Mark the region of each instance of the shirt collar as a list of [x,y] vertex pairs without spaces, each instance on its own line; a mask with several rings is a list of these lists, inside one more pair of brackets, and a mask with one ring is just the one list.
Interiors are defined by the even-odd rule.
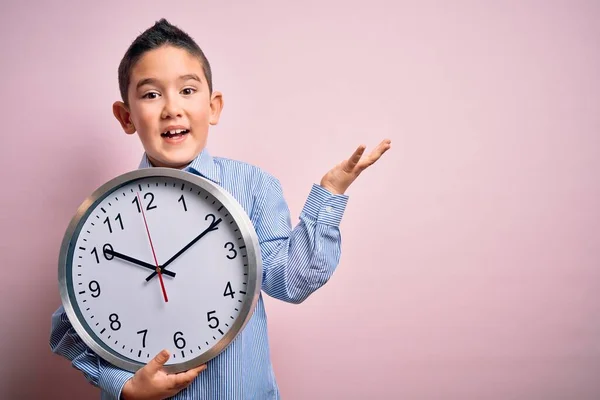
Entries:
[[[203,149],[201,153],[189,164],[184,169],[184,171],[194,173],[202,176],[216,183],[220,183],[220,171],[213,158],[206,149]],[[146,153],[144,153],[138,168],[140,169],[153,167],[148,158]]]

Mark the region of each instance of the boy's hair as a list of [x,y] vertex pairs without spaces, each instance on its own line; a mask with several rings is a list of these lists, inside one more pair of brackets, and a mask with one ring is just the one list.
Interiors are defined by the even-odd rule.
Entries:
[[207,80],[209,90],[209,94],[212,94],[212,77],[210,65],[202,50],[197,44],[186,32],[171,24],[164,17],[140,34],[132,43],[127,50],[120,63],[118,69],[118,77],[120,93],[124,103],[128,105],[128,89],[130,82],[131,71],[141,56],[147,52],[165,45],[169,45],[186,50],[191,54],[199,58],[202,64],[204,74]]

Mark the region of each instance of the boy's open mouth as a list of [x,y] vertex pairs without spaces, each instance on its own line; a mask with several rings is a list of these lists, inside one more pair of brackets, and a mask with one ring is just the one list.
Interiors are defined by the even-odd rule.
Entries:
[[186,129],[174,129],[176,130],[172,130],[161,133],[161,137],[169,138],[173,138],[183,136],[190,132]]

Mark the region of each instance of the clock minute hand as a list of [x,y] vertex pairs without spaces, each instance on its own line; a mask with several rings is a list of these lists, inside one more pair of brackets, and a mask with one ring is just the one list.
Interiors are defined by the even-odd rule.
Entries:
[[[171,271],[164,270],[165,268],[182,254],[209,232],[213,231],[218,229],[218,225],[223,220],[220,218],[215,221],[207,228],[178,252],[166,262],[161,266],[161,271],[166,274]],[[156,270],[146,278],[146,282],[150,280],[156,275]]]
[[[132,263],[155,271],[156,267],[151,264],[147,263],[126,255],[109,249],[104,249],[104,253],[124,260]],[[166,275],[173,277],[175,277],[176,273],[169,271],[161,271]]]

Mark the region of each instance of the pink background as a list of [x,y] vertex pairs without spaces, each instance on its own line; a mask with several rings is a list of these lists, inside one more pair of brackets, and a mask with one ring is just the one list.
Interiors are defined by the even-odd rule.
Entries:
[[126,137],[111,113],[111,103],[118,98],[117,64],[133,37],[163,16],[187,30],[205,50],[214,69],[215,87],[224,92],[225,106],[220,124],[210,132],[209,147],[212,153],[256,163],[280,178],[295,222],[311,185],[362,142],[370,149],[386,136],[393,140],[393,148],[349,189],[350,201],[342,223],[343,253],[341,264],[330,282],[299,307],[266,298],[274,365],[284,399],[566,399],[600,398],[600,44],[600,4],[593,1],[463,1],[447,2],[319,1],[285,2],[273,0],[245,2],[86,2],[74,1],[2,2],[0,9],[0,101],[3,133],[0,207],[2,276],[0,294],[0,399],[98,398],[96,390],[65,360],[49,352],[50,314],[58,307],[57,254],[64,230],[80,201],[108,179],[137,167],[142,151],[136,137]]

